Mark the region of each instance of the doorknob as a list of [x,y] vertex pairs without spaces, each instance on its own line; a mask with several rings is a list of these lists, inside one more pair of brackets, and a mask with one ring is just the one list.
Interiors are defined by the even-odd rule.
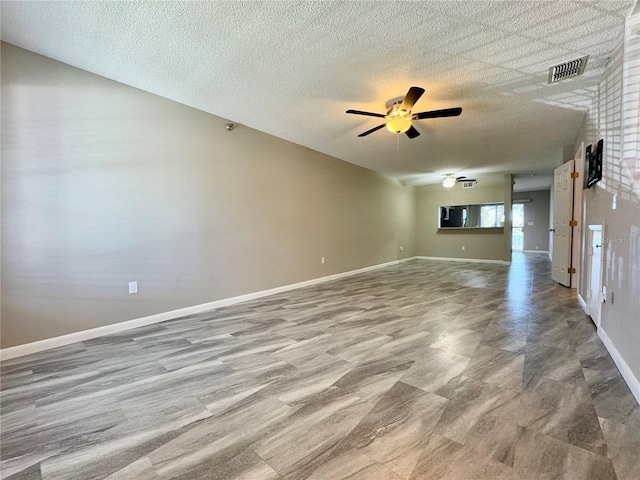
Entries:
[[549,228],[549,232],[555,232],[555,229],[551,228],[550,230]]
[[600,245],[595,245],[595,248],[599,248],[602,246]]

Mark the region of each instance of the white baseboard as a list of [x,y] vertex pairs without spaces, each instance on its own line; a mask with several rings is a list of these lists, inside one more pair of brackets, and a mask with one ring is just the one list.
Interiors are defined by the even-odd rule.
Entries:
[[577,297],[578,301],[580,305],[585,313],[585,314],[589,314],[587,304],[580,294],[578,292]]
[[639,405],[640,403],[640,382],[628,365],[615,346],[610,338],[602,327],[598,327],[597,332],[598,336],[600,337],[619,370],[621,374],[635,398]]
[[305,281],[265,290],[228,298],[130,320],[95,328],[37,341],[0,350],[0,361],[7,360],[95,338],[190,315],[201,313],[206,311],[256,299],[267,296],[350,276],[399,264],[418,257],[410,257],[404,259],[393,261]]
[[548,255],[549,253],[548,251],[544,250],[524,250],[521,252],[526,253],[543,253]]
[[510,265],[512,262],[500,260],[486,259],[461,258],[447,257],[418,256],[414,258],[425,260],[445,261],[458,262],[482,263],[486,263],[506,265]]

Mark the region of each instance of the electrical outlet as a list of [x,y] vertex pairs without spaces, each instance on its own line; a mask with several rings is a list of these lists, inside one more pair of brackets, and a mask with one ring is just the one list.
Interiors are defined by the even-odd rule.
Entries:
[[129,290],[129,294],[134,294],[138,293],[138,282],[136,281],[131,281],[133,282],[129,282],[128,286]]
[[325,264],[325,257],[321,257],[321,264]]
[[464,244],[462,247],[461,245],[461,250],[464,251],[465,251],[466,246],[465,248]]

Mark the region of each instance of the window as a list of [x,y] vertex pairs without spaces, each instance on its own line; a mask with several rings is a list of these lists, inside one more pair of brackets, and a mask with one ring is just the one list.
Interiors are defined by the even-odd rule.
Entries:
[[481,205],[481,212],[480,227],[487,228],[496,227],[500,227],[504,225],[504,204],[497,204],[493,205]]

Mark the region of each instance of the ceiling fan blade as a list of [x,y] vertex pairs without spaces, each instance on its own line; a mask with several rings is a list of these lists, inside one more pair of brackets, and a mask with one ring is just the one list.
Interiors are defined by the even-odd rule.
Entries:
[[420,132],[412,126],[405,132],[410,139],[415,138],[420,135]]
[[347,110],[346,113],[351,114],[361,115],[370,116],[374,117],[385,118],[385,115],[376,113],[362,111],[354,110]]
[[452,108],[418,113],[413,115],[413,119],[420,119],[439,118],[446,117],[459,116],[462,112],[462,108],[458,107]]
[[425,91],[424,89],[420,87],[412,86],[406,95],[403,100],[400,108],[403,110],[410,111]]
[[382,124],[380,125],[375,127],[365,132],[358,135],[358,137],[363,137],[368,135],[384,127],[385,127],[386,124]]

